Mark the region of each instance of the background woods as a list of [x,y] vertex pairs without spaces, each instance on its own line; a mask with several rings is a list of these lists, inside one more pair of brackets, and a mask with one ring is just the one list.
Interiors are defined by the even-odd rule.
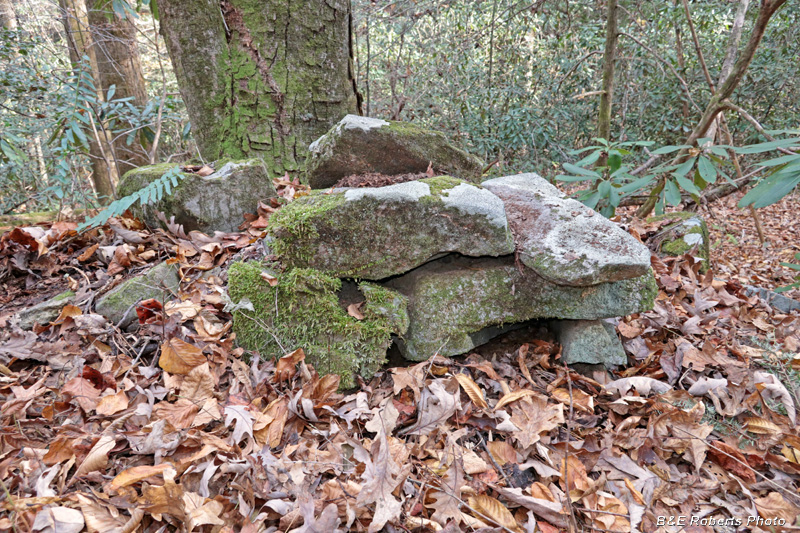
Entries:
[[[616,142],[653,142],[655,147],[688,144],[706,136],[716,143],[743,146],[775,139],[762,131],[794,129],[798,120],[798,11],[778,0],[757,5],[746,2],[511,2],[356,2],[291,12],[264,6],[258,8],[279,18],[259,19],[259,11],[245,4],[160,2],[161,29],[149,6],[121,1],[27,0],[3,5],[3,167],[3,212],[44,210],[64,201],[75,206],[114,196],[114,185],[128,169],[145,163],[265,153],[276,162],[272,172],[299,170],[307,146],[339,117],[360,107],[365,115],[412,121],[446,132],[455,142],[495,164],[494,172],[536,171],[550,179],[561,172],[561,164],[579,162],[573,150],[592,145],[593,136]],[[713,163],[730,176],[749,176],[763,155],[737,157],[738,175],[730,158]],[[626,201],[645,205],[640,214],[655,207],[656,195],[643,199],[653,187],[660,192],[669,182],[660,177]],[[636,168],[650,159],[652,147],[625,154],[626,167]],[[274,39],[276,30],[291,26],[286,38]],[[727,109],[721,133],[717,133],[721,108]],[[252,57],[260,72],[247,72]],[[95,194],[86,195],[88,178]],[[291,69],[274,62],[279,56]],[[685,160],[685,150],[672,163]]]

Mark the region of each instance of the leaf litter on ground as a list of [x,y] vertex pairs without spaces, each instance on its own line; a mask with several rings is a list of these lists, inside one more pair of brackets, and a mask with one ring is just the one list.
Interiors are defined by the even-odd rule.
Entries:
[[[300,347],[277,361],[263,361],[237,347],[226,307],[224,267],[235,258],[256,257],[265,222],[278,205],[263,205],[238,233],[204,235],[165,221],[168,229],[149,231],[130,217],[80,235],[70,221],[13,230],[0,238],[0,280],[6,290],[0,321],[0,433],[0,530],[69,532],[144,531],[460,531],[718,531],[709,520],[762,519],[747,531],[792,531],[800,514],[800,439],[795,415],[800,398],[800,338],[797,315],[783,315],[743,291],[742,278],[702,271],[692,256],[652,260],[660,290],[653,311],[623,318],[617,326],[631,363],[613,375],[596,368],[579,373],[560,363],[560,347],[538,326],[520,330],[458,358],[435,357],[415,365],[385,369],[355,391],[338,391],[338,376],[319,376]],[[141,302],[134,331],[123,331],[91,311],[94,298],[129,275],[164,259],[180,265],[182,284],[172,300]],[[69,287],[77,295],[54,322],[23,332],[12,314]],[[280,186],[287,199],[304,192],[302,186],[285,178]],[[688,529],[677,525],[681,516],[707,520]]]

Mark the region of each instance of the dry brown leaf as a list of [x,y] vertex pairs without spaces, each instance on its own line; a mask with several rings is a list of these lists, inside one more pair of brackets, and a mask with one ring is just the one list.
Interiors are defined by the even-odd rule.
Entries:
[[497,403],[494,407],[494,410],[498,410],[503,407],[524,397],[538,395],[535,391],[528,389],[519,389],[521,390],[514,391],[504,395]]
[[103,396],[99,401],[96,408],[96,414],[103,416],[109,416],[127,409],[129,402],[127,395],[124,390],[119,390],[116,394]]
[[73,479],[77,478],[86,474],[103,469],[108,465],[108,454],[114,447],[116,443],[115,437],[107,435],[103,435],[94,445],[74,474]]
[[743,418],[746,430],[752,433],[766,435],[777,435],[783,432],[781,428],[775,424],[761,417],[753,416],[755,417],[747,417]]
[[215,384],[214,378],[212,375],[207,361],[191,370],[186,376],[181,384],[180,391],[180,397],[190,400],[198,405],[202,405],[206,400],[213,397]]
[[459,384],[475,405],[483,409],[488,409],[488,405],[484,398],[483,393],[478,385],[466,374],[459,373],[454,375]]
[[512,514],[500,501],[484,494],[480,494],[469,498],[468,502],[471,509],[477,518],[485,520],[487,519],[500,526],[516,532],[522,531]]
[[208,361],[203,354],[201,349],[178,338],[172,338],[166,343],[162,344],[161,354],[159,360],[159,366],[165,371],[172,374],[186,375],[194,368]]
[[357,303],[353,303],[347,306],[347,314],[352,317],[358,320],[364,320],[365,316],[362,311],[363,306],[365,302],[361,302]]
[[111,482],[108,487],[108,491],[115,492],[121,488],[126,487],[153,476],[161,476],[165,470],[172,467],[167,463],[163,463],[151,466],[147,465],[132,467],[120,472]]
[[786,500],[782,494],[778,492],[771,492],[765,497],[761,498],[757,498],[753,500],[760,516],[765,520],[773,520],[772,525],[776,524],[775,520],[784,520],[786,525],[794,525],[800,517],[800,510],[792,504]]
[[264,280],[272,287],[273,287],[277,286],[279,281],[278,278],[265,271],[260,272],[260,277]]
[[273,381],[278,382],[291,380],[295,375],[297,371],[296,366],[305,359],[305,352],[301,347],[280,358],[277,363]]
[[572,398],[570,398],[570,390],[563,388],[552,390],[551,394],[556,400],[568,406],[569,406],[571,402],[574,409],[590,414],[594,414],[594,397],[577,388],[572,388]]
[[517,464],[517,452],[510,444],[505,441],[496,440],[486,443],[490,453],[497,463],[502,466],[508,463]]

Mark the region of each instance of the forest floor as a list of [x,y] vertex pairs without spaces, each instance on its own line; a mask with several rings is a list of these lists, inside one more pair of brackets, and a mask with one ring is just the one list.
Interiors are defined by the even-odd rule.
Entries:
[[[736,209],[734,196],[717,203],[706,216],[712,235],[712,270],[704,274],[691,256],[652,260],[660,290],[654,311],[623,318],[618,327],[631,363],[616,373],[573,371],[559,362],[560,347],[536,324],[486,345],[466,356],[385,369],[355,390],[339,392],[337,376],[318,376],[300,349],[275,362],[249,358],[235,343],[226,306],[224,269],[234,258],[249,257],[265,226],[266,210],[244,232],[211,237],[175,227],[151,232],[132,219],[112,220],[109,226],[77,235],[75,222],[63,221],[7,230],[0,239],[0,515],[0,530],[61,532],[96,531],[386,531],[630,531],[798,531],[800,513],[800,436],[796,419],[800,396],[800,324],[797,313],[785,315],[743,292],[744,284],[772,289],[792,282],[792,271],[779,265],[800,250],[800,200],[795,196],[760,211],[770,246],[760,247],[749,212]],[[93,299],[112,285],[165,258],[180,265],[183,281],[173,300],[139,307],[137,330],[126,333],[92,312]],[[66,305],[54,322],[26,331],[19,329],[14,313],[69,288],[77,291],[78,305]]]

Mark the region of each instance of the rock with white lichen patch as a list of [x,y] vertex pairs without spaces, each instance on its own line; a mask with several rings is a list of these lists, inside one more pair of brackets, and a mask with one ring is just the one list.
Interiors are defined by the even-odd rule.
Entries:
[[[244,213],[256,213],[259,201],[266,201],[277,195],[263,162],[257,159],[239,161],[217,162],[217,171],[207,176],[187,173],[170,194],[166,194],[158,201],[146,206],[133,206],[134,213],[154,228],[160,224],[156,214],[159,211],[165,213],[167,219],[174,215],[176,222],[183,225],[186,231],[197,230],[209,233],[216,231],[231,232],[244,222]],[[171,164],[162,164],[137,168],[127,173],[121,183],[118,191],[121,196],[129,195],[159,178],[177,165]]]
[[536,174],[519,174],[485,181],[482,185],[502,199],[517,243],[520,260],[539,275],[557,284],[573,286],[584,286],[632,278],[646,274],[650,268],[650,253],[647,248],[616,224],[577,201],[567,198],[554,187]]
[[514,246],[502,201],[486,189],[448,176],[441,176],[376,188],[341,189],[328,193],[316,193],[299,198],[272,215],[268,229],[270,249],[279,255],[286,266],[317,269],[335,276],[377,280],[404,273],[442,254],[455,253],[471,256],[497,256],[513,254]]
[[430,164],[437,173],[447,174],[473,182],[479,182],[484,164],[480,159],[453,146],[443,134],[406,123],[352,115],[347,115],[326,134],[310,145],[305,178],[312,189],[329,188],[345,176],[372,173],[391,175],[425,172]]

